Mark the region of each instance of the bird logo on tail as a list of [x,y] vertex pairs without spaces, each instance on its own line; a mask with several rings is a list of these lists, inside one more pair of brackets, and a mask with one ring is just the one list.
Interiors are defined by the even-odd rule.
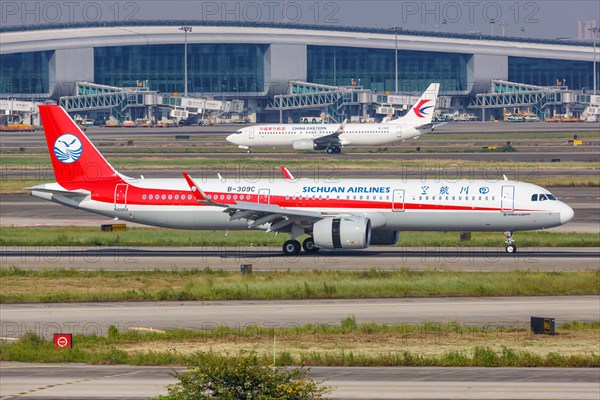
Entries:
[[83,148],[81,141],[75,136],[71,134],[64,134],[57,138],[54,144],[54,153],[57,159],[61,162],[65,164],[70,164],[76,162],[80,158],[82,154]]

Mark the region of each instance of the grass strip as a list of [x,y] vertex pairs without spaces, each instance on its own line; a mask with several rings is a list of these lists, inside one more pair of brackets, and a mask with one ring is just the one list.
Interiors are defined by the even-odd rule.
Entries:
[[[260,250],[280,254],[283,237],[259,231],[196,231],[153,228],[129,228],[124,232],[101,232],[99,227],[22,227],[6,226],[0,228],[0,246],[90,246],[178,246],[193,247],[199,250],[218,251],[220,246],[233,246],[242,251]],[[502,234],[493,232],[473,232],[469,241],[461,242],[459,232],[402,232],[396,246],[405,247],[409,250],[419,250],[419,247],[440,247],[449,250],[458,247],[485,247],[489,250],[499,250],[503,245]],[[531,231],[529,232],[520,232],[514,237],[521,248],[541,247],[600,247],[600,233]]]
[[[420,169],[439,169],[453,174],[459,168],[468,173],[473,169],[481,169],[490,172],[494,171],[510,175],[511,171],[520,172],[520,175],[532,176],[537,170],[572,169],[580,169],[599,168],[599,163],[582,161],[554,162],[526,162],[516,163],[512,161],[473,161],[458,159],[453,159],[451,155],[446,159],[400,160],[396,162],[392,160],[378,160],[366,154],[364,158],[333,158],[327,155],[317,156],[307,159],[304,155],[290,154],[285,161],[286,166],[291,169],[301,169],[312,173],[317,169],[326,174],[334,172],[333,167],[341,169],[379,169],[386,170],[395,169],[399,170],[404,169],[407,173],[416,171]],[[250,158],[242,156],[225,160],[214,158],[207,158],[200,156],[178,157],[162,157],[149,154],[133,158],[129,157],[107,156],[107,160],[117,169],[124,173],[130,171],[135,174],[143,173],[143,168],[153,169],[160,168],[180,169],[185,168],[216,168],[224,171],[228,169],[236,170],[247,167],[255,168],[243,172],[253,177],[260,173],[266,173],[265,168],[271,168],[278,172],[282,161],[280,156],[267,153],[259,153]],[[30,170],[44,172],[52,171],[49,155],[32,155],[28,154],[23,156],[13,155],[3,155],[1,163],[3,170],[25,171]],[[540,152],[540,158],[545,155]],[[305,177],[314,177],[310,175]]]
[[[518,326],[483,326],[460,324],[456,322],[388,325],[384,324],[358,324],[352,315],[337,324],[313,324],[283,328],[248,326],[239,328],[223,327],[203,331],[175,330],[158,333],[143,333],[136,331],[119,332],[115,327],[110,327],[107,336],[85,335],[74,335],[74,349],[56,351],[51,343],[29,331],[20,341],[0,345],[0,360],[27,362],[81,362],[90,364],[191,365],[201,361],[205,364],[235,357],[250,349],[258,354],[263,365],[272,365],[274,355],[278,366],[296,365],[319,366],[432,366],[523,367],[600,367],[600,346],[598,340],[600,333],[600,322],[577,322],[558,326],[559,335],[533,335],[525,324]],[[277,337],[277,350],[273,353],[273,337]]]
[[2,284],[0,303],[155,301],[221,300],[345,299],[362,298],[443,297],[460,297],[572,295],[600,295],[600,271],[560,272],[517,271],[503,272],[419,271],[402,270],[390,271],[373,270],[361,271],[313,271],[293,272],[289,271],[256,273],[244,276],[236,272],[217,271],[208,269],[180,271],[130,271],[124,272],[100,271],[84,272],[60,269],[36,271],[7,268],[0,270]]

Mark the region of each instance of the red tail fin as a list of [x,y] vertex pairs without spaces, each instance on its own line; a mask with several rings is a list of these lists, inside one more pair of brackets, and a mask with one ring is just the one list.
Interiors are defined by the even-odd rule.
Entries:
[[114,184],[124,181],[121,177],[104,158],[74,122],[62,107],[55,105],[38,106],[56,179],[61,186],[68,190],[81,189],[98,189],[109,183]]

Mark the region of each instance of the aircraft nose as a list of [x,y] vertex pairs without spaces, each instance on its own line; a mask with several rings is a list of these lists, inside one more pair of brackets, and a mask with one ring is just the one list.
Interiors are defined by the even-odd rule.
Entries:
[[574,213],[573,209],[569,206],[565,204],[561,205],[563,206],[560,212],[560,218],[561,224],[564,224],[568,222],[574,217]]
[[237,144],[235,140],[236,134],[231,134],[226,137],[226,141],[231,143],[233,144]]

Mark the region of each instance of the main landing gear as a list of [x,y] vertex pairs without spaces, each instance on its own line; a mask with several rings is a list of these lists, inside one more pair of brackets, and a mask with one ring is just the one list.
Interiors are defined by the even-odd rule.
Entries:
[[291,256],[299,254],[302,248],[303,248],[305,252],[309,254],[313,254],[319,251],[319,248],[315,245],[314,240],[311,236],[303,241],[302,245],[296,239],[286,241],[283,245],[283,251],[286,256]]
[[504,233],[504,234],[506,246],[505,249],[507,253],[514,253],[517,251],[517,247],[514,243],[514,241],[512,237],[513,236],[513,232],[512,231],[508,231]]
[[331,146],[326,149],[326,152],[329,154],[337,154],[341,153],[341,148],[336,146]]

